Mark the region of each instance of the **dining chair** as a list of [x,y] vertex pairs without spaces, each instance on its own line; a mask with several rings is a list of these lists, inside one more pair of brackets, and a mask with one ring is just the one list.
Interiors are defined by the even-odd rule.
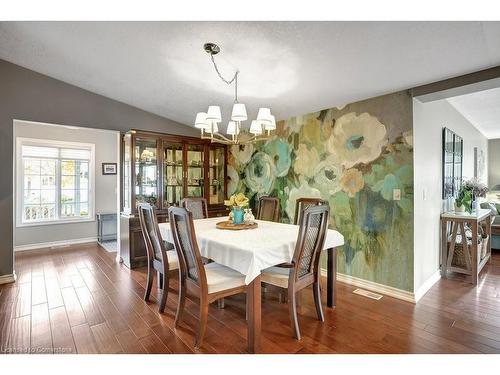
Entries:
[[189,211],[193,213],[193,219],[201,219],[208,218],[207,200],[202,197],[189,197],[181,199],[181,207],[182,207]]
[[324,318],[321,304],[320,285],[320,267],[319,265],[321,252],[324,246],[329,216],[329,205],[321,205],[319,206],[311,206],[303,211],[303,217],[301,221],[294,254],[289,268],[279,267],[271,267],[263,271],[261,277],[262,282],[287,290],[288,298],[290,320],[297,340],[301,339],[297,313],[297,293],[308,286],[312,285],[314,300],[318,319],[323,322]]
[[280,206],[279,199],[275,197],[264,196],[259,199],[259,202],[256,219],[261,220],[277,222],[279,221],[279,210]]
[[245,276],[237,271],[214,262],[207,264],[203,264],[201,255],[198,246],[193,221],[193,214],[182,207],[169,207],[169,219],[175,247],[178,255],[180,266],[179,295],[178,304],[174,325],[177,328],[181,320],[185,303],[186,295],[188,291],[199,297],[200,310],[199,315],[199,329],[195,341],[195,347],[198,348],[202,345],[207,323],[209,304],[222,298],[242,293],[246,293]]
[[296,200],[296,202],[294,220],[294,225],[298,225],[302,216],[302,212],[307,208],[311,206],[321,205],[329,203],[320,198],[300,198]]
[[159,311],[163,313],[168,295],[169,283],[169,272],[179,268],[178,257],[173,245],[167,242],[162,240],[154,208],[149,203],[141,203],[137,205],[141,230],[146,247],[147,257],[148,272],[146,289],[144,297],[144,301],[149,301],[149,299],[153,283],[154,270],[156,270],[158,281],[158,285],[162,290],[161,299],[159,305]]

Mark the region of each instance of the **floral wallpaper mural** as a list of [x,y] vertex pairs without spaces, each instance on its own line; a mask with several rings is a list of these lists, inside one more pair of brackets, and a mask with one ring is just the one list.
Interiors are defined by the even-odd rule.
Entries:
[[[331,209],[330,227],[336,229],[344,235],[346,243],[338,252],[338,272],[409,291],[413,291],[413,164],[411,99],[409,93],[405,91],[314,113],[307,114],[279,122],[273,138],[255,145],[233,146],[230,151],[228,171],[229,181],[228,193],[242,192],[249,196],[253,207],[261,195],[270,195],[278,197],[281,203],[281,220],[286,223],[293,220],[296,200],[301,197],[321,197],[329,202]],[[401,200],[393,200],[393,189],[400,189]]]

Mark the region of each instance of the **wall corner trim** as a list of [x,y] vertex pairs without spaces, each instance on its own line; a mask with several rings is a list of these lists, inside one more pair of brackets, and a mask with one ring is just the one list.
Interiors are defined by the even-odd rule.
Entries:
[[15,271],[12,272],[14,273],[0,276],[0,285],[2,284],[13,283],[16,281],[17,277]]
[[[337,280],[344,283],[369,290],[375,292],[391,297],[413,303],[416,303],[415,297],[413,292],[411,292],[367,280],[344,274],[340,273],[337,273]],[[321,269],[321,275],[326,277],[327,275],[326,269]]]
[[15,252],[25,251],[32,250],[44,249],[52,247],[60,247],[78,244],[97,242],[97,237],[89,237],[87,238],[73,239],[39,243],[24,245],[15,246],[14,249]]
[[431,288],[436,282],[440,280],[441,276],[440,270],[438,270],[422,284],[415,293],[415,302],[418,302]]

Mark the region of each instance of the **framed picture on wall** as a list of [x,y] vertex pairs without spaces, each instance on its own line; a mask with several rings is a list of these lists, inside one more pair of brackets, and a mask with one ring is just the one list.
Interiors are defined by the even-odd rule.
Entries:
[[105,175],[116,175],[117,173],[117,163],[102,163],[102,174]]

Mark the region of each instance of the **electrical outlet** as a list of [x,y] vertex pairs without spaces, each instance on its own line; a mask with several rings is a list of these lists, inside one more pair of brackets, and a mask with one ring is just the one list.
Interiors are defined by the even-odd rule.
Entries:
[[401,190],[399,189],[393,189],[393,200],[397,201],[401,200]]

